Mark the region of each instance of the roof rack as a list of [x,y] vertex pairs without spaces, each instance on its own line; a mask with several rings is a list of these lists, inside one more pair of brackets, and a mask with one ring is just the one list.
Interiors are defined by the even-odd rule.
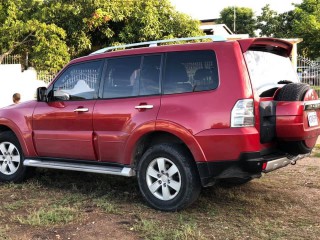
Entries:
[[145,42],[135,43],[124,45],[115,46],[111,47],[107,47],[96,51],[88,55],[91,55],[103,53],[111,51],[117,49],[121,48],[122,49],[126,49],[141,46],[145,46],[152,47],[156,46],[161,43],[165,43],[181,41],[188,41],[206,39],[210,39],[213,41],[226,41],[226,38],[222,36],[212,35],[205,35],[207,36],[193,37],[182,38],[168,39],[163,40],[149,41]]

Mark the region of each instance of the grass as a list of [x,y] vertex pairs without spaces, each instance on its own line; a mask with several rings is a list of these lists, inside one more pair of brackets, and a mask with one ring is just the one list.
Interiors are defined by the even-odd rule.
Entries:
[[[56,239],[57,234],[63,239],[124,239],[240,239],[317,239],[320,234],[320,207],[318,203],[320,196],[320,166],[317,159],[298,161],[297,165],[287,167],[271,173],[260,179],[255,180],[241,187],[224,188],[217,186],[204,189],[196,203],[183,211],[175,213],[159,212],[148,207],[141,197],[134,179],[92,174],[47,170],[37,170],[35,177],[22,184],[0,184],[0,239]],[[318,145],[314,151],[320,150]]]
[[320,90],[320,86],[311,86],[314,90],[319,91]]
[[15,201],[11,203],[7,203],[3,205],[3,208],[7,210],[13,211],[21,208],[25,206],[28,202],[23,200],[17,200],[19,201]]
[[19,223],[34,226],[48,226],[65,224],[71,222],[75,220],[79,217],[80,213],[80,212],[73,208],[69,207],[64,207],[53,205],[54,206],[49,206],[45,208],[41,208],[37,210],[35,210],[31,212],[26,216],[21,216],[19,215],[15,218],[17,219]]
[[133,229],[142,233],[141,236],[146,239],[155,240],[186,239],[206,239],[205,237],[198,228],[197,224],[186,221],[179,222],[173,225],[162,221],[156,220],[152,220],[144,219],[134,225]]
[[311,156],[315,157],[320,158],[320,144],[316,144],[311,154]]
[[2,226],[1,225],[0,232],[0,240],[10,240],[10,238],[6,235],[5,231],[6,229]]

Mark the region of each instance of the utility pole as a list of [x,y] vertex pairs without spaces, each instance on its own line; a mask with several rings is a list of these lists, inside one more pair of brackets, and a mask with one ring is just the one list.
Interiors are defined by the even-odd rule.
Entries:
[[235,35],[236,32],[236,7],[234,4],[234,18],[233,31]]

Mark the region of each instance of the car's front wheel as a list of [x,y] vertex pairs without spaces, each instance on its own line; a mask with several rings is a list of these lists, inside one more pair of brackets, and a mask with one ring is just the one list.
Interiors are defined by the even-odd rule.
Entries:
[[19,142],[16,137],[12,132],[7,131],[0,133],[0,181],[7,182],[21,182],[25,177],[27,172],[27,168],[23,164],[23,160],[24,158]]
[[164,211],[177,211],[186,207],[196,200],[201,190],[200,180],[196,168],[196,166],[189,152],[179,145],[160,144],[151,147],[143,154],[142,158],[139,162],[137,168],[137,174],[140,191],[149,205],[156,209]]

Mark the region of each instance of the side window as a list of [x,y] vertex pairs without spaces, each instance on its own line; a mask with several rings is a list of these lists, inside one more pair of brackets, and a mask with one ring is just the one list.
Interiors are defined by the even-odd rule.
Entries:
[[160,84],[159,80],[160,76],[161,56],[162,55],[153,55],[151,56],[146,56],[143,58],[143,62],[141,71],[140,75],[139,94],[140,96],[147,95],[152,95],[159,94],[160,92]]
[[87,62],[74,65],[70,66],[55,82],[53,86],[53,99],[51,99],[55,101],[82,100],[89,100],[97,98],[99,82],[101,71],[102,65],[102,61],[95,61],[91,62]]
[[138,93],[133,90],[139,80],[140,76],[141,55],[137,57],[133,57],[117,58],[108,60],[106,73],[105,76],[104,83],[103,98],[118,98],[123,97],[136,96]]
[[207,90],[211,90],[217,88],[218,84],[218,75],[216,59],[215,53],[212,51],[188,51],[184,52],[173,52],[167,53],[165,75],[163,85],[163,90],[164,94],[180,93],[189,92],[194,92]]

